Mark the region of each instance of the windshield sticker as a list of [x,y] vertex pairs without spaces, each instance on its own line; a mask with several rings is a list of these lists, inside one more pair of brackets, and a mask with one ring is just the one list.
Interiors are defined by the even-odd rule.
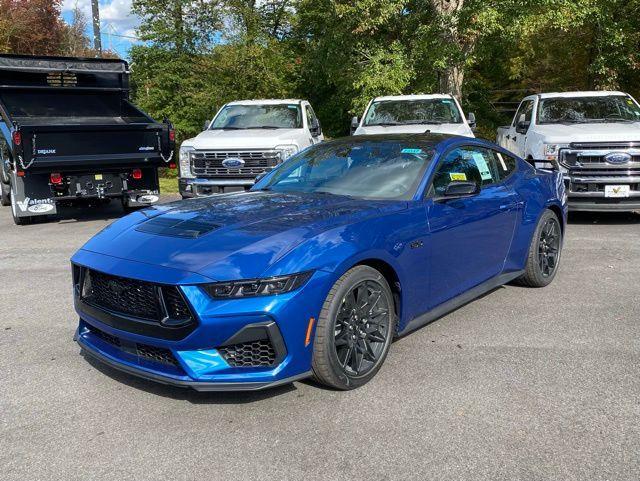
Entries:
[[450,173],[450,179],[453,181],[466,181],[467,179],[467,177],[465,173]]
[[496,153],[497,155],[501,165],[504,171],[506,171],[508,170],[501,153],[497,152]]
[[297,110],[298,106],[297,108],[297,105],[287,105],[288,108],[293,110]]
[[416,148],[403,148],[401,151],[401,153],[406,154],[420,154],[422,153],[422,149]]
[[475,163],[479,170],[480,174],[482,180],[491,180],[492,176],[489,167],[482,154],[478,152],[472,153],[472,157]]

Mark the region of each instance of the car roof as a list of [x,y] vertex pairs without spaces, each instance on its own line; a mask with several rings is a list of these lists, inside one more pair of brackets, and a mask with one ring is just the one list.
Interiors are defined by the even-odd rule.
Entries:
[[345,145],[351,145],[368,142],[376,141],[403,142],[408,144],[413,143],[434,148],[440,150],[453,146],[460,145],[475,145],[489,148],[500,151],[508,152],[498,145],[491,141],[479,138],[442,133],[436,133],[426,132],[424,133],[396,133],[365,135],[358,135],[342,137],[326,141],[318,145],[334,144],[341,143]]
[[617,95],[624,96],[628,95],[626,93],[618,91],[575,91],[571,92],[551,92],[538,94],[541,99],[552,98],[564,98],[587,97],[595,97]]
[[374,98],[374,101],[396,101],[411,100],[434,99],[452,99],[453,97],[448,94],[418,94],[414,95],[404,95],[386,96],[382,96]]
[[271,105],[284,104],[298,104],[305,101],[300,99],[251,99],[249,100],[240,100],[229,102],[228,101],[227,105],[263,105],[267,104]]

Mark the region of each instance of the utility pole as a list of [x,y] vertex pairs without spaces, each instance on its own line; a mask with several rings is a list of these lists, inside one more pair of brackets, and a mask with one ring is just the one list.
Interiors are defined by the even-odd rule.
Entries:
[[100,28],[99,5],[99,0],[92,0],[92,9],[93,31],[93,37],[94,49],[96,50],[98,58],[102,56],[102,49]]

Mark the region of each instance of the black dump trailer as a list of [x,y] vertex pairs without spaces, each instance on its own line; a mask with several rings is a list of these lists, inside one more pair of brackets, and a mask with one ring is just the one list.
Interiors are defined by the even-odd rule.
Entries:
[[59,204],[87,199],[97,201],[118,198],[126,209],[152,204],[158,201],[159,192],[158,167],[176,167],[173,159],[175,146],[174,132],[170,121],[156,122],[129,101],[129,69],[126,61],[113,59],[101,59],[0,55],[0,146],[2,205],[11,206],[14,220],[18,225],[28,223],[33,217],[56,214]]

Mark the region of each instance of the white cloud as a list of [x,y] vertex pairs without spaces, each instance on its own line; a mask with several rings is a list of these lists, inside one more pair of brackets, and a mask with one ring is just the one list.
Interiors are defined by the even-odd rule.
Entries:
[[[109,33],[114,34],[130,36],[135,36],[135,31],[140,22],[139,18],[131,14],[131,0],[102,0],[99,2],[100,8],[100,17],[103,36]],[[90,24],[91,22],[91,0],[64,0],[62,6],[62,13],[71,12],[77,5],[86,16]]]

